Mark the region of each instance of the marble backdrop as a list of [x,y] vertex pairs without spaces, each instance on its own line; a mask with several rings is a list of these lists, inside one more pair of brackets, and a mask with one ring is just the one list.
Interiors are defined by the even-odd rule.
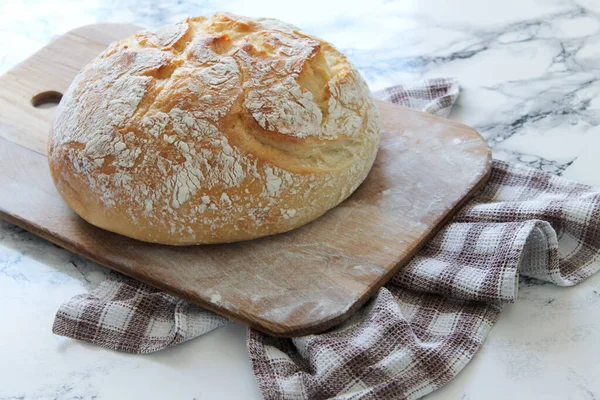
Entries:
[[[429,77],[454,76],[459,80],[463,91],[451,117],[476,128],[489,142],[496,158],[524,163],[578,181],[600,186],[600,0],[401,0],[328,1],[324,0],[283,1],[75,0],[1,0],[0,5],[0,74],[6,71],[55,37],[80,25],[102,22],[129,22],[152,28],[192,15],[228,11],[249,16],[266,16],[283,19],[333,43],[353,61],[374,90],[396,83]],[[260,398],[244,348],[244,328],[235,324],[188,343],[150,356],[129,356],[53,336],[50,329],[58,305],[68,298],[96,286],[108,271],[5,222],[0,224],[0,399],[191,398]],[[480,353],[451,384],[428,397],[435,399],[499,399],[503,398],[588,399],[600,398],[600,279],[599,275],[574,288],[563,289],[523,279],[518,303],[507,308]]]

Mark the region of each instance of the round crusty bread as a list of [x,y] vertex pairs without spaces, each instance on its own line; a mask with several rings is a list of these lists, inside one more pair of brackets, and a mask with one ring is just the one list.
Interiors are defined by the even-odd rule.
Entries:
[[60,102],[49,144],[49,165],[57,189],[69,206],[91,224],[139,240],[175,245],[199,244],[240,241],[287,231],[312,221],[347,198],[365,179],[375,159],[380,135],[379,117],[365,82],[344,56],[328,43],[301,32],[297,28],[272,19],[250,19],[229,14],[216,14],[210,18],[196,17],[152,31],[141,32],[113,44],[79,73]]

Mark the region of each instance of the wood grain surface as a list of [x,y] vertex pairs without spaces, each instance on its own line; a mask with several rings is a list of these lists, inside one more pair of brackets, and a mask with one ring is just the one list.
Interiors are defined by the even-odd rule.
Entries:
[[439,117],[410,110],[390,103],[378,102],[384,126],[381,146],[375,165],[365,182],[349,199],[314,222],[291,232],[251,241],[221,245],[174,247],[144,243],[102,230],[85,222],[69,209],[56,192],[47,167],[46,142],[53,120],[54,108],[33,107],[47,100],[57,100],[80,69],[113,41],[140,29],[133,25],[104,24],[83,27],[63,35],[0,78],[0,217],[82,256],[257,329],[277,336],[296,336],[323,331],[343,321],[357,309],[422,247],[425,242],[485,181],[490,170],[491,160],[487,144],[473,129]]

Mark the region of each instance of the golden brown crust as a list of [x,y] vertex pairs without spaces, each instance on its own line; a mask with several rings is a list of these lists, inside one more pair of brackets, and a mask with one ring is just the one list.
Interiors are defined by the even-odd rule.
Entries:
[[366,84],[344,56],[327,43],[300,32],[294,27],[275,20],[253,20],[228,14],[217,14],[209,18],[197,17],[150,32],[142,32],[113,44],[79,73],[60,103],[49,145],[49,165],[58,191],[75,212],[94,225],[141,240],[176,245],[227,242],[250,239],[294,229],[316,218],[348,197],[365,178],[374,160],[379,140],[379,119]]

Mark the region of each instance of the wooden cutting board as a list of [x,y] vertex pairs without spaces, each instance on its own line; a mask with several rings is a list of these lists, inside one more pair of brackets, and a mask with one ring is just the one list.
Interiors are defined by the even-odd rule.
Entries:
[[0,78],[0,217],[80,255],[175,295],[267,333],[280,336],[297,336],[326,330],[346,319],[411,258],[436,231],[486,180],[492,164],[487,143],[473,129],[439,117],[414,111],[387,102],[378,102],[384,128],[380,150],[371,173],[361,187],[346,201],[317,220],[292,232],[252,241],[222,245],[175,247],[143,243],[105,231],[88,224],[72,212],[61,199],[52,184],[47,165],[46,142],[53,120],[54,108],[39,108],[32,105],[59,99],[79,70],[113,41],[125,37],[140,28],[131,25],[103,24],[83,27],[63,35]]

